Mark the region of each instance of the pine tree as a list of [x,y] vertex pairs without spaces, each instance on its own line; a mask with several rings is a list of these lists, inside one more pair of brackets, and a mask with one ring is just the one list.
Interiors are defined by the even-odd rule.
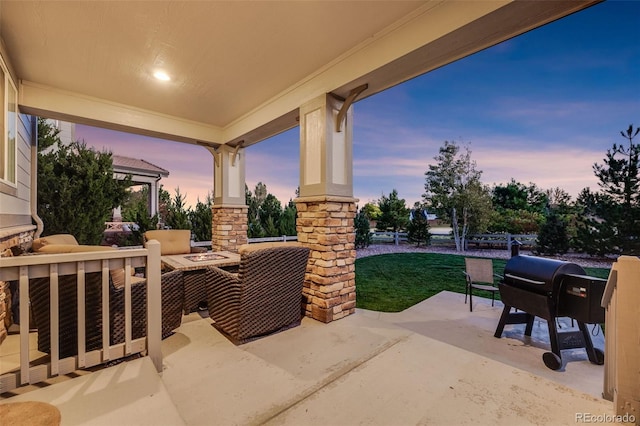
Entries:
[[188,210],[185,203],[186,199],[186,195],[181,194],[178,186],[175,191],[175,195],[168,206],[168,209],[166,221],[166,225],[172,229],[191,229],[191,224],[189,220],[189,208]]
[[399,199],[398,196],[397,190],[393,189],[388,198],[383,195],[378,202],[378,205],[381,213],[377,220],[376,228],[383,231],[390,229],[395,232],[405,228],[408,221],[409,214],[409,210],[404,199]]
[[213,200],[211,194],[208,194],[204,203],[198,199],[195,208],[188,212],[188,216],[195,241],[211,241],[212,235],[212,210]]
[[297,211],[295,204],[292,200],[285,208],[281,216],[280,221],[280,234],[287,236],[293,236],[297,235],[296,225]]
[[105,223],[110,219],[113,209],[123,203],[127,196],[127,190],[131,182],[130,176],[123,180],[114,180],[112,156],[110,152],[99,152],[86,146],[84,142],[76,141],[64,146],[59,137],[58,131],[44,120],[38,118],[38,214],[44,222],[44,235],[64,233],[72,234],[80,244],[98,244],[102,242]]
[[635,144],[633,140],[640,132],[640,128],[634,129],[631,124],[626,131],[621,131],[621,136],[628,141],[628,147],[614,143],[612,148],[608,150],[603,164],[593,164],[594,174],[598,177],[602,192],[592,194],[587,187],[581,194],[578,201],[582,208],[583,222],[578,229],[576,240],[576,246],[582,250],[592,254],[619,254],[636,255],[640,254],[640,144]]
[[355,248],[364,248],[368,247],[371,243],[371,237],[369,220],[364,209],[360,209],[357,213],[354,219],[355,237]]
[[537,254],[553,255],[566,253],[569,249],[569,239],[567,231],[567,222],[558,214],[554,210],[550,210],[546,218],[545,222],[541,227],[536,241],[536,245],[533,251]]
[[411,219],[407,227],[408,236],[407,237],[409,242],[415,243],[419,247],[421,243],[425,245],[429,245],[431,240],[430,226],[427,219],[427,211],[421,208],[417,208],[411,211]]
[[151,218],[148,209],[149,187],[145,185],[140,191],[130,192],[128,200],[122,206],[122,217],[125,222],[133,222],[137,225],[132,229],[130,234],[123,243],[117,244],[131,246],[143,245],[143,235],[148,230],[157,229],[159,218],[158,213]]

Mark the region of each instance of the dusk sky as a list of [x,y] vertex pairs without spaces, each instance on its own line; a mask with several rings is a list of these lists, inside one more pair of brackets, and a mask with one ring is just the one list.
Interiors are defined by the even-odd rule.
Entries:
[[[640,1],[607,1],[466,58],[356,103],[354,107],[354,196],[360,199],[360,206],[396,189],[409,206],[420,200],[424,190],[424,173],[446,139],[469,145],[484,183],[490,185],[508,182],[512,178],[525,184],[531,182],[543,189],[560,187],[574,197],[585,187],[598,188],[592,167],[595,162],[601,163],[612,143],[625,143],[619,133],[630,125],[640,126]],[[213,157],[202,147],[77,125],[76,138],[100,149],[107,149],[115,154],[144,159],[168,170],[171,175],[160,182],[173,195],[177,186],[187,197],[187,204],[195,205],[196,199],[204,200],[212,189]],[[299,181],[299,129],[295,128],[246,149],[246,182],[251,191],[259,180],[285,204],[292,198]]]

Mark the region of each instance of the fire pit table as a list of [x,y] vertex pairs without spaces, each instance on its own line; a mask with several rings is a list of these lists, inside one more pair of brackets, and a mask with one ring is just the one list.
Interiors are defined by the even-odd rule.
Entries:
[[205,283],[205,271],[208,266],[215,266],[224,269],[233,271],[237,268],[240,262],[240,254],[224,251],[218,252],[212,252],[193,254],[168,255],[160,257],[164,268],[170,270],[180,270],[184,271],[184,290],[185,294],[183,310],[185,314],[201,309],[205,308],[207,299]]

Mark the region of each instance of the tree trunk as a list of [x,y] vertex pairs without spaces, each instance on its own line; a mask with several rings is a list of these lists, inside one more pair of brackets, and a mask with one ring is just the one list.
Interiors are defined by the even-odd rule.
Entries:
[[457,218],[457,212],[455,206],[452,210],[451,219],[452,232],[453,234],[456,247],[456,251],[462,251],[461,248],[460,240],[458,223]]
[[462,250],[458,250],[464,252],[466,248],[464,243],[466,240],[467,233],[468,229],[468,210],[465,206],[463,209],[463,223],[462,232],[460,236],[460,238],[462,242]]

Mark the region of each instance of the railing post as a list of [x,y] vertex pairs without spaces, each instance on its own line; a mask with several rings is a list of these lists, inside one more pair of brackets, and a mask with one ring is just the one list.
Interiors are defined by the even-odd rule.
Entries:
[[640,257],[622,255],[613,265],[611,273],[603,299],[603,305],[607,307],[605,344],[608,351],[605,360],[605,370],[613,375],[606,374],[605,387],[604,391],[607,396],[613,391],[613,399],[616,416],[635,416],[635,424],[638,424],[638,416],[640,412],[640,384],[637,379],[640,366],[640,348],[638,344],[640,337],[640,331],[637,326],[638,312],[638,307],[640,303],[640,287],[637,280],[640,275]]
[[148,251],[146,272],[147,282],[146,290],[147,292],[147,337],[148,353],[159,374],[162,370],[161,336],[162,332],[161,291],[161,271],[160,244],[157,240],[152,240],[147,243],[146,247]]
[[30,373],[29,368],[30,364],[29,357],[29,320],[30,311],[29,296],[29,270],[28,266],[21,266],[19,269],[19,297],[20,339],[20,368],[21,366],[20,383],[23,385],[30,383]]
[[399,245],[399,235],[398,231],[395,231],[394,236],[394,241],[396,246]]
[[511,252],[512,242],[512,235],[509,233],[507,233],[507,251]]

